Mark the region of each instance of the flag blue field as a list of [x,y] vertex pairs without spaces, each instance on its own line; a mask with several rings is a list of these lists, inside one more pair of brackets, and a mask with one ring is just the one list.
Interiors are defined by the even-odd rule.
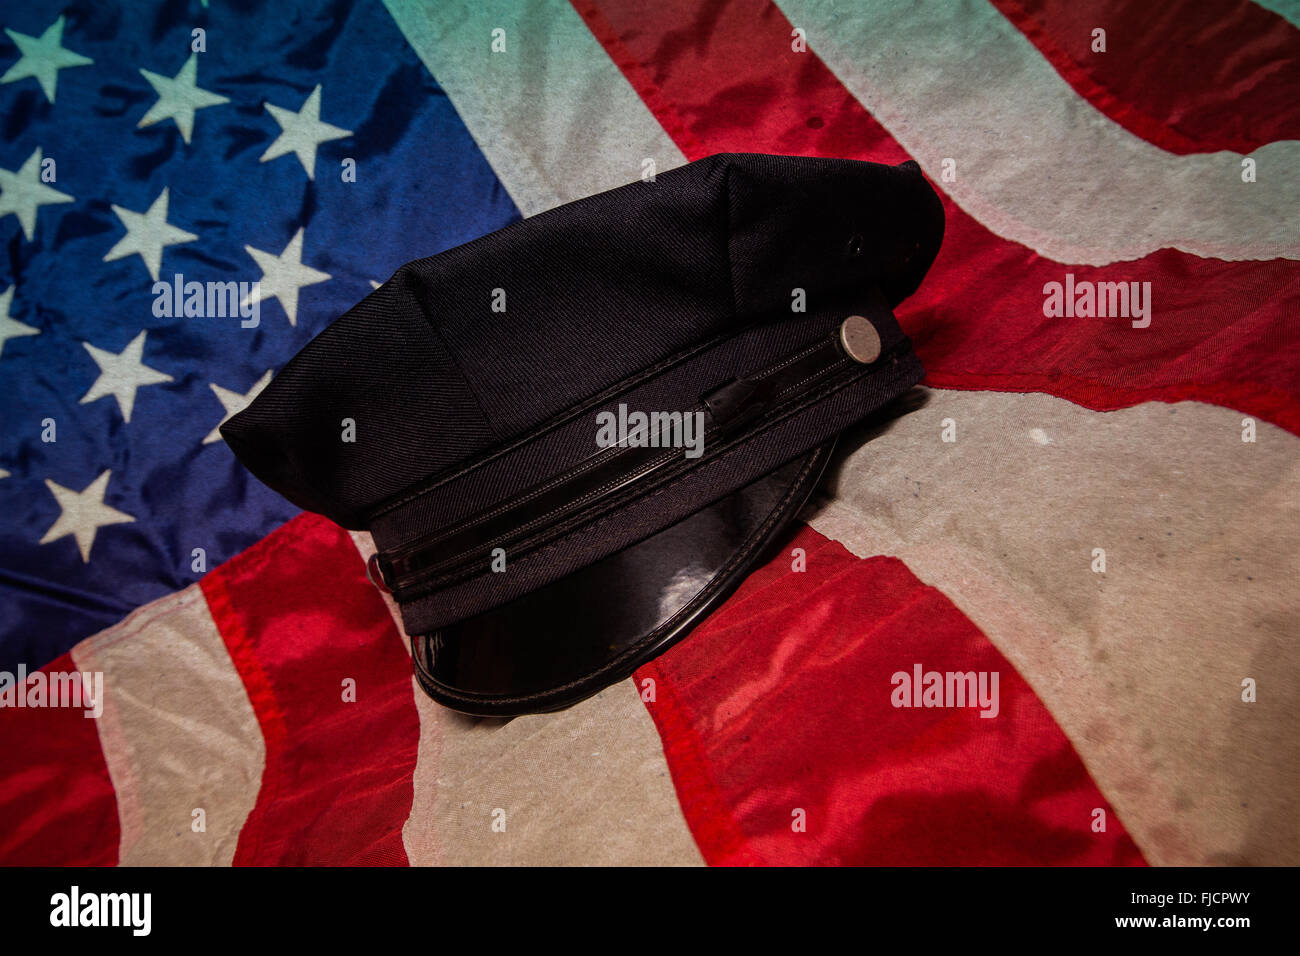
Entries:
[[[63,15],[53,4],[5,4],[1,40],[0,239],[6,252],[0,274],[0,419],[0,607],[0,670],[39,667],[135,608],[197,580],[196,548],[208,569],[242,551],[297,512],[246,473],[213,431],[309,339],[407,261],[457,245],[518,218],[517,210],[445,96],[377,0],[355,3],[283,3],[202,8],[199,4],[87,4]],[[188,282],[260,282],[258,327],[245,329],[238,317],[155,316],[154,280],[172,283],[178,273]],[[344,160],[355,160],[355,182],[344,181]]]

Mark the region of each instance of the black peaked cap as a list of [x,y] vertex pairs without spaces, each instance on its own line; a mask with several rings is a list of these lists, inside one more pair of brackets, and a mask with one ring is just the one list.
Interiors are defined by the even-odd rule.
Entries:
[[[923,372],[890,310],[917,288],[940,248],[943,206],[915,163],[893,166],[839,159],[724,153],[539,214],[454,249],[410,263],[322,332],[288,363],[252,403],[220,428],[226,442],[253,474],[294,503],[351,529],[370,529],[380,550],[377,571],[397,594],[408,631],[425,634],[508,603],[655,534],[820,446],[921,378]],[[649,467],[644,455],[597,462],[595,415],[619,407],[709,414],[704,455]],[[864,363],[847,357],[841,332],[849,315],[866,316],[880,355]],[[490,555],[503,548],[509,571],[493,573]],[[354,441],[342,441],[344,419],[355,422]]]

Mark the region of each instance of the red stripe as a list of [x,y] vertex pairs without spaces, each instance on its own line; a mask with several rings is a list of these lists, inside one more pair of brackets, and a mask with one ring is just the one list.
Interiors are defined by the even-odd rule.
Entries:
[[[1133,3],[1128,0],[990,0],[1035,46],[1080,96],[1132,133],[1170,152],[1185,154],[1226,150],[1247,154],[1269,142],[1300,139],[1300,31],[1282,17],[1247,0],[1200,0],[1155,4]],[[1106,29],[1107,52],[1092,52],[1092,30]]]
[[[808,527],[791,544],[806,550],[806,571],[792,572],[787,551],[749,577],[741,589],[686,640],[637,673],[637,680],[655,679],[657,700],[646,704],[660,731],[686,819],[707,862],[724,864],[1141,865],[1141,854],[1092,780],[1072,746],[1038,697],[988,639],[938,591],[923,584],[896,558],[859,559]],[[925,671],[998,673],[998,715],[987,719],[972,707],[902,708],[893,706],[893,675],[920,663]],[[1093,832],[1096,810],[1105,810],[1106,831]],[[806,831],[793,830],[795,810],[805,812]]]
[[[118,860],[120,829],[115,793],[101,747],[95,719],[85,717],[83,709],[56,707],[28,708],[0,707],[0,753],[0,865],[115,865]],[[77,668],[69,654],[64,654],[40,670],[47,672],[73,672]]]
[[680,804],[689,810],[686,815],[691,830],[707,861],[714,865],[760,865],[765,861],[748,846],[747,837],[731,813],[727,802],[728,796],[713,777],[710,761],[713,757],[707,733],[698,733],[691,711],[677,698],[674,688],[672,670],[661,667],[661,657],[645,665],[636,672],[636,683],[644,695],[645,680],[653,683],[654,695],[647,705],[659,732]]
[[[419,726],[412,693],[410,664],[393,622],[378,593],[365,579],[364,565],[347,533],[322,517],[304,513],[235,558],[209,573],[201,584],[213,618],[246,687],[266,742],[266,766],[257,802],[241,832],[235,858],[236,864],[271,865],[407,864],[400,832],[411,811]],[[345,677],[356,681],[356,703],[342,700]]]
[[[1135,261],[1099,267],[1061,265],[992,233],[945,197],[947,231],[941,252],[919,293],[903,304],[898,315],[928,370],[927,383],[940,387],[1045,392],[1099,410],[1152,401],[1200,400],[1238,409],[1300,433],[1300,262],[1223,262],[1164,249]],[[698,9],[682,0],[647,5],[613,0],[574,0],[574,5],[670,134],[683,121],[691,135],[676,141],[689,158],[730,150],[848,157],[896,163],[909,157],[854,98],[814,54],[790,52],[791,24],[768,0],[744,0]],[[1151,281],[1155,312],[1149,329],[1133,329],[1127,319],[1045,319],[1043,284],[1064,281],[1067,270],[1080,281]]]

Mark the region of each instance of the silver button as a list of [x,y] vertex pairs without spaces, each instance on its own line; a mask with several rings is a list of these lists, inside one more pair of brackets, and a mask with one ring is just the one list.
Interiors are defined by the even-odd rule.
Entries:
[[872,323],[866,318],[860,315],[851,315],[843,321],[840,330],[840,342],[847,355],[856,362],[863,364],[869,364],[879,358],[882,348],[880,336]]

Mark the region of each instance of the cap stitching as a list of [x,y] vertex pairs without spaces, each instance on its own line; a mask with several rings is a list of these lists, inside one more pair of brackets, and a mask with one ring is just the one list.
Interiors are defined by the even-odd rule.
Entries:
[[[886,367],[863,367],[861,372],[829,383],[803,397],[802,401],[759,420],[754,427],[728,440],[702,464],[678,471],[661,479],[657,486],[627,497],[620,504],[612,502],[598,514],[576,514],[562,520],[552,528],[547,540],[530,544],[516,545],[516,560],[526,557],[530,560],[560,544],[567,537],[583,529],[591,529],[615,517],[615,509],[634,501],[640,502],[655,499],[708,464],[713,464],[742,445],[775,426],[860,381],[879,378],[892,379],[893,363]],[[406,593],[394,593],[401,604],[422,599],[483,576],[482,572],[466,574],[462,569],[447,572],[403,589]],[[881,358],[912,354],[904,339]],[[409,593],[414,587],[417,593]]]

